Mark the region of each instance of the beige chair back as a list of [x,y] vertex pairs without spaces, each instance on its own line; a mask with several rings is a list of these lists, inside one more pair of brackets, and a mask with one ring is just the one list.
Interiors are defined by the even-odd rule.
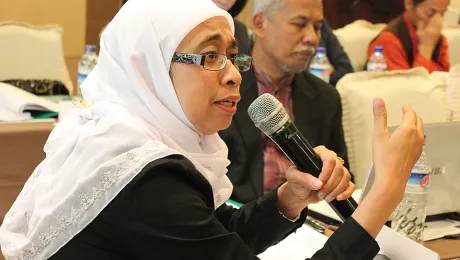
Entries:
[[350,59],[352,65],[355,71],[362,71],[366,65],[367,59],[367,50],[369,45],[374,38],[385,28],[386,24],[373,24],[367,21],[363,20],[358,20],[354,22],[334,31],[334,32],[345,51],[348,55]]
[[11,21],[0,22],[0,81],[5,80],[40,80],[44,79],[51,80],[57,80],[63,83],[69,91],[69,93],[73,93],[74,86],[70,78],[68,70],[65,61],[62,42],[62,28],[57,25],[52,25],[36,26],[21,22]]
[[410,104],[423,119],[425,123],[430,123],[451,121],[452,113],[448,105],[446,91],[447,87],[443,80],[429,74],[423,67],[406,71],[394,71],[382,73],[376,73],[360,72],[347,75],[339,82],[337,87],[340,94],[343,108],[343,127],[348,150],[351,169],[355,176],[355,180],[358,187],[362,187],[372,163],[372,147],[373,123],[372,102],[375,97],[382,97],[386,103],[388,114],[388,126],[400,125],[402,117],[401,109],[403,104]]
[[452,120],[455,121],[460,121],[460,64],[457,65],[451,68],[451,70],[447,79],[447,84],[449,88],[448,91],[449,96],[450,94],[449,100],[451,103],[451,108],[453,112],[452,116]]

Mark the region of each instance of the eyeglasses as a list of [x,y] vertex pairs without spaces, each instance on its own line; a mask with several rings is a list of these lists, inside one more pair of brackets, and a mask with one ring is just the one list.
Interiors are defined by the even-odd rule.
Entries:
[[226,65],[228,58],[236,68],[241,72],[248,71],[251,67],[252,61],[252,57],[244,54],[231,54],[227,55],[215,52],[202,55],[194,54],[178,53],[174,53],[172,60],[174,62],[178,62],[188,64],[194,64],[203,66],[204,69],[212,71],[218,71],[223,69]]

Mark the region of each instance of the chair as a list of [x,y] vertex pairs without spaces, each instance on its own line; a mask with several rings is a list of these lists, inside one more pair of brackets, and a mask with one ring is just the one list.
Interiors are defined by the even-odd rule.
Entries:
[[376,36],[385,28],[386,24],[373,24],[367,21],[363,20],[358,20],[354,22],[334,31],[334,33],[343,47],[345,51],[348,55],[350,59],[352,65],[355,71],[363,71],[367,61],[367,50],[369,45]]
[[444,23],[446,25],[456,25],[459,23],[460,19],[460,9],[449,5],[443,17]]
[[2,21],[0,25],[0,81],[13,80],[49,80],[58,81],[64,84],[70,94],[74,92],[74,87],[69,75],[64,56],[62,41],[62,28],[57,25],[51,25],[37,26],[15,21]]
[[453,112],[452,115],[452,120],[455,121],[460,121],[460,64],[457,65],[451,68],[451,70],[447,79],[447,84],[449,88],[448,91],[449,96],[449,100],[451,103],[451,108]]
[[444,28],[442,33],[446,38],[448,42],[449,54],[451,68],[455,67],[456,65],[460,65],[460,48],[457,47],[460,46],[460,25],[456,25],[458,26],[454,26],[446,27]]
[[438,77],[432,76],[423,67],[404,71],[394,71],[379,73],[360,72],[347,75],[339,82],[337,88],[340,94],[343,108],[343,125],[351,169],[355,176],[355,181],[358,188],[363,186],[372,162],[372,147],[373,125],[372,102],[375,97],[382,97],[386,103],[388,112],[388,126],[398,125],[401,121],[402,117],[401,106],[406,103],[410,104],[426,123],[430,123],[451,121],[452,113],[447,101],[446,92],[447,87],[444,81]]
[[[350,59],[352,65],[355,71],[363,71],[367,60],[367,50],[369,45],[386,26],[386,24],[373,24],[364,20],[358,20],[354,22],[334,31],[334,32]],[[444,28],[442,33],[446,38],[448,42],[451,67],[460,64],[460,48],[456,48],[460,45],[460,26],[449,26]]]

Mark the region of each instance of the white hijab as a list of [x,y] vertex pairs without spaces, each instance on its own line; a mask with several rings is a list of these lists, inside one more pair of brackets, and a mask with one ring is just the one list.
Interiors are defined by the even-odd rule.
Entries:
[[215,207],[222,205],[231,195],[232,186],[226,174],[229,163],[227,147],[217,134],[206,136],[199,134],[187,118],[181,107],[169,76],[172,56],[182,39],[197,25],[210,18],[220,16],[227,18],[233,32],[233,20],[228,13],[220,9],[210,0],[129,0],[104,31],[101,40],[101,48],[98,64],[82,86],[83,98],[93,104],[85,109],[78,109],[53,130],[44,148],[46,159],[36,168],[4,220],[0,230],[0,244],[6,259],[46,259],[52,255],[89,224],[148,163],[172,154],[180,154],[188,158],[213,187]]

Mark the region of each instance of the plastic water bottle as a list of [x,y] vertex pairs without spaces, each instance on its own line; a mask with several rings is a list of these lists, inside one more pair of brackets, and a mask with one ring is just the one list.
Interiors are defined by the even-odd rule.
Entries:
[[428,192],[430,180],[431,167],[424,152],[422,152],[421,156],[414,166],[405,190],[404,198],[394,212],[391,227],[394,230],[419,243],[423,243],[423,235],[427,204],[428,200]]
[[79,62],[78,69],[78,96],[81,96],[81,91],[80,87],[83,82],[93,69],[97,63],[98,57],[96,53],[96,46],[94,45],[86,45],[85,48],[85,52],[83,56],[81,58]]
[[331,71],[331,66],[326,54],[326,48],[322,47],[317,47],[317,51],[310,64],[309,70],[311,74],[312,74],[322,79],[329,84]]
[[374,52],[369,59],[367,65],[367,71],[370,72],[383,72],[387,70],[387,64],[383,54],[383,47],[379,46],[374,47]]

